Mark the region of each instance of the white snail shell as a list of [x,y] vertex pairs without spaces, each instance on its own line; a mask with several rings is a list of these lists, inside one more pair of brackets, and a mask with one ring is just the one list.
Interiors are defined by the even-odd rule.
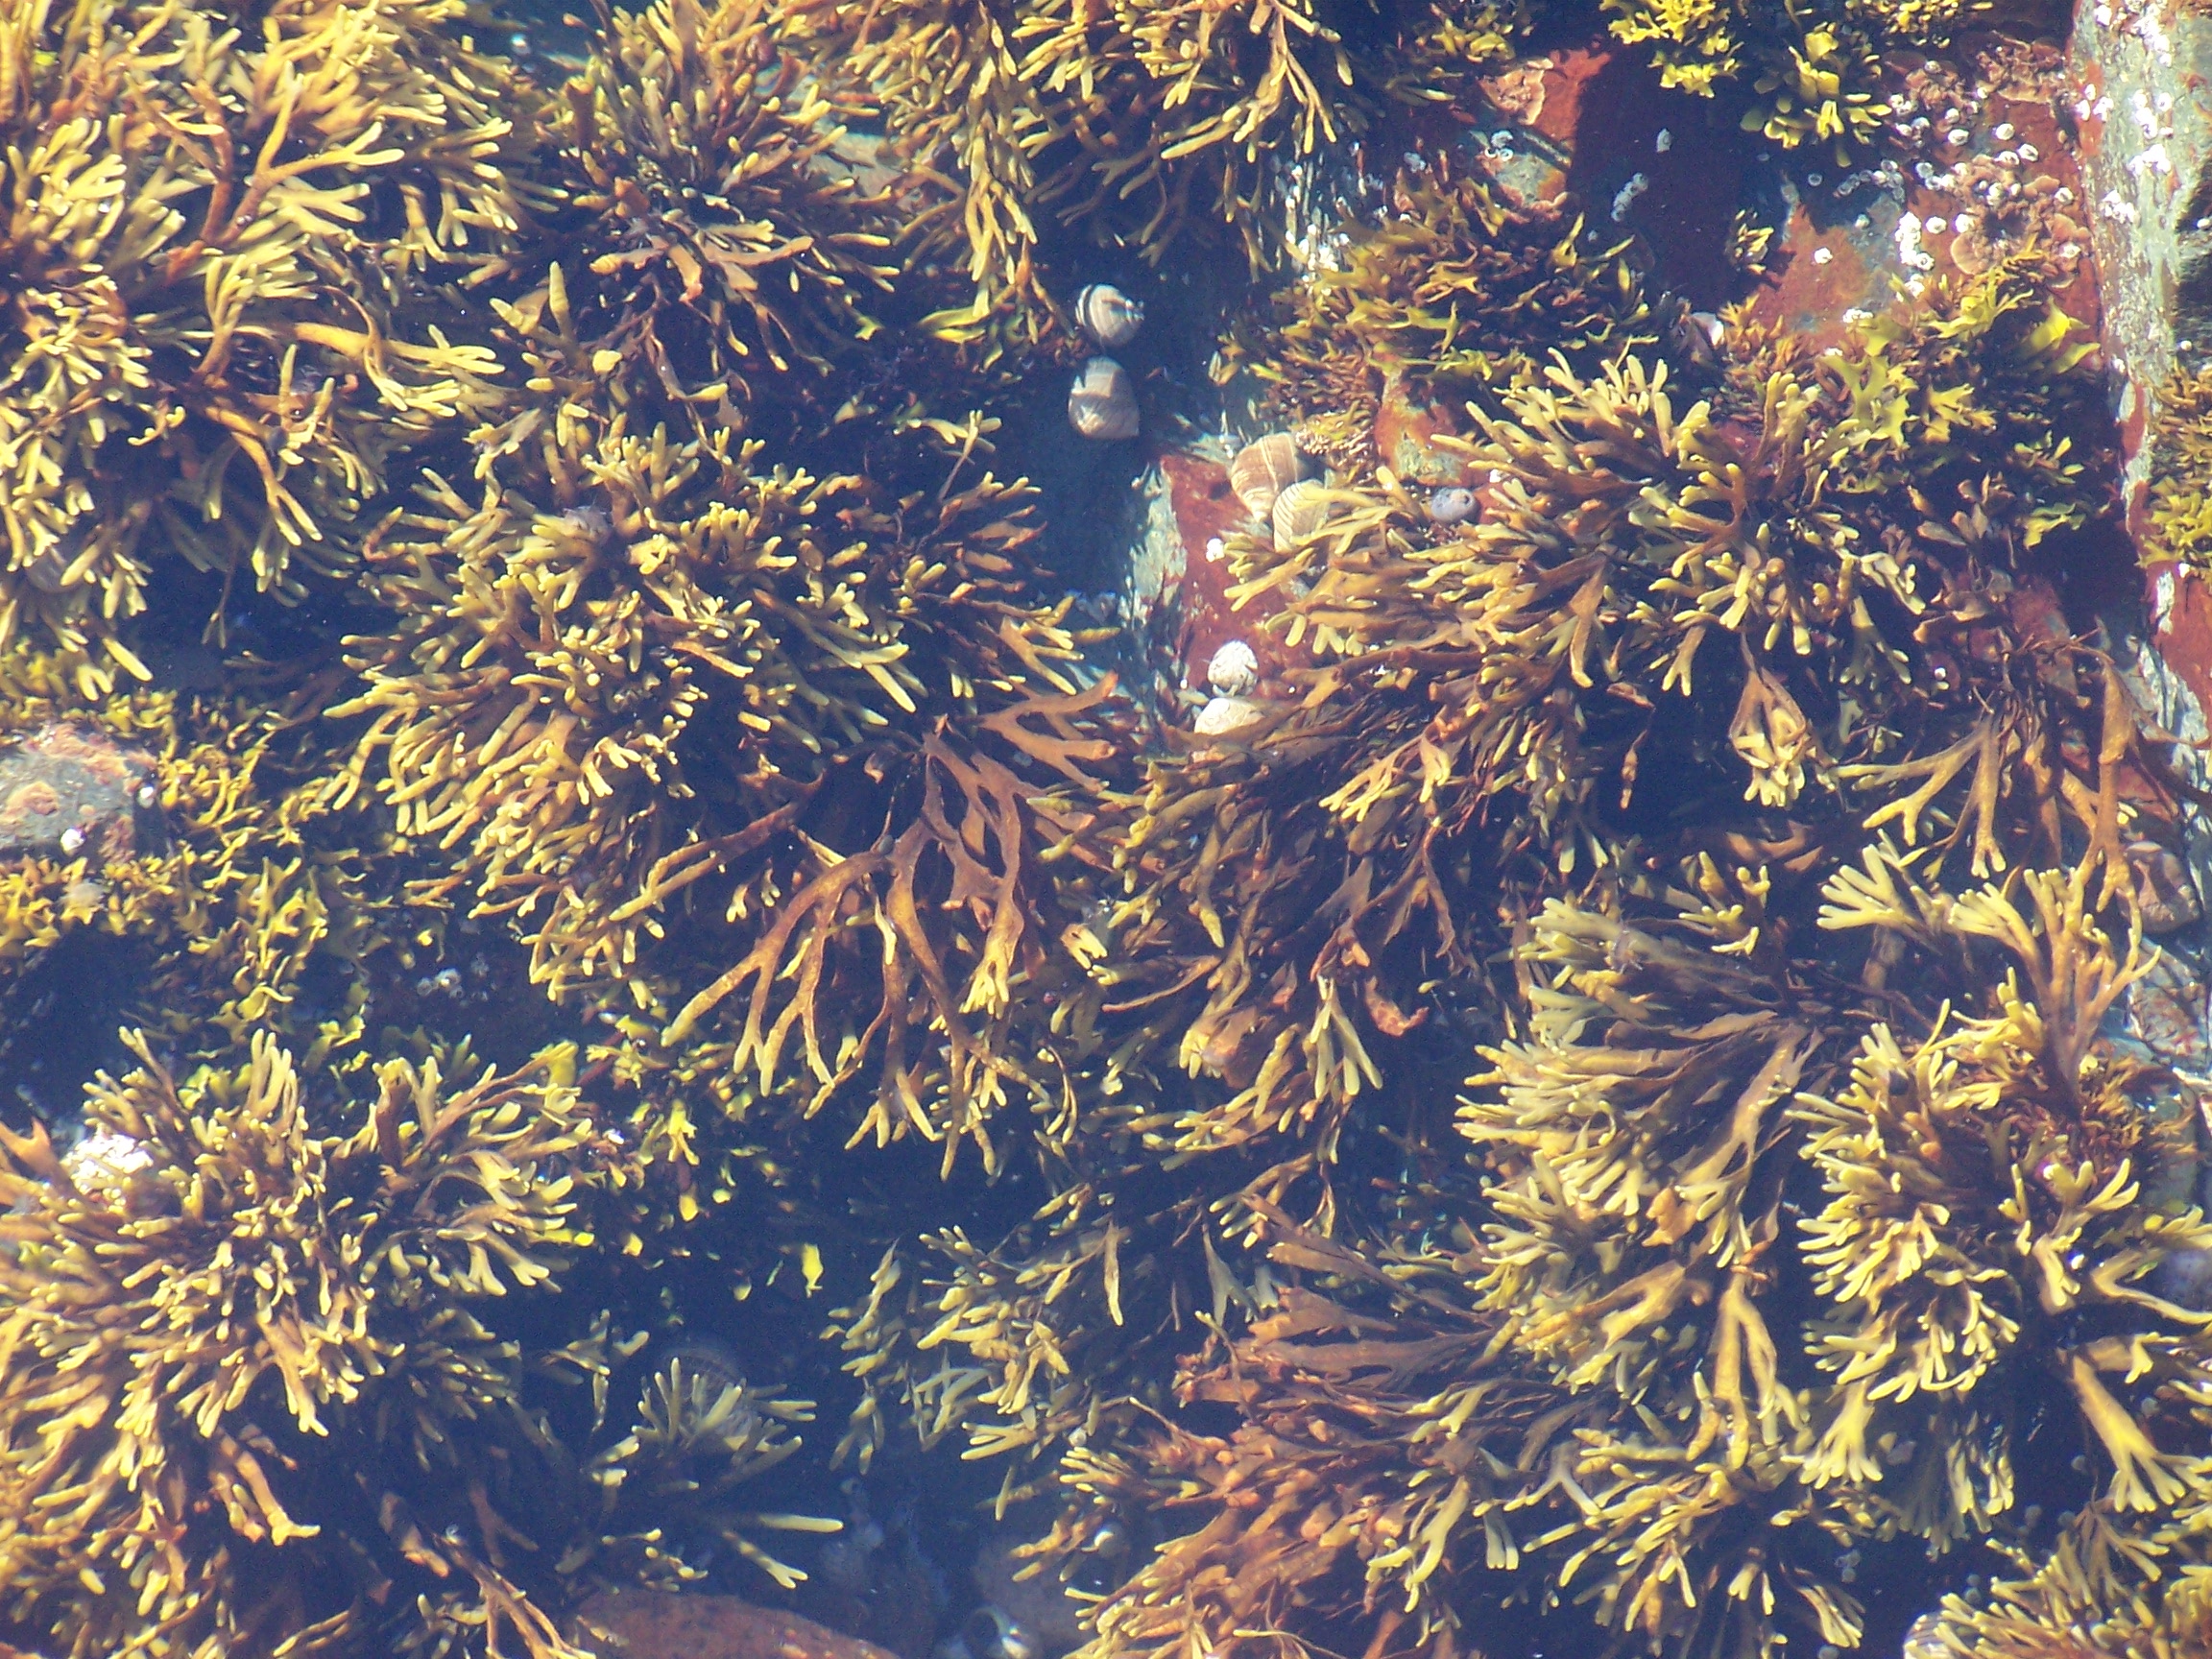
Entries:
[[1262,718],[1263,710],[1256,704],[1241,696],[1215,695],[1205,704],[1194,719],[1192,731],[1201,735],[1220,735],[1232,733],[1256,723]]
[[1940,1616],[1933,1612],[1922,1614],[1908,1629],[1903,1639],[1901,1659],[1937,1659],[1953,1650],[1941,1639]]
[[1253,649],[1242,639],[1229,639],[1212,655],[1206,673],[1208,683],[1214,691],[1231,697],[1238,697],[1256,687],[1259,678],[1259,663]]
[[1284,548],[1320,529],[1331,516],[1332,504],[1327,498],[1325,486],[1310,480],[1301,480],[1286,487],[1273,502],[1271,522],[1276,547]]
[[1479,502],[1474,492],[1464,487],[1450,486],[1437,489],[1431,493],[1428,504],[1428,513],[1432,521],[1447,526],[1459,523],[1474,516]]
[[1115,349],[1128,344],[1142,328],[1145,314],[1143,306],[1110,284],[1091,284],[1080,290],[1075,302],[1075,317],[1085,332],[1101,347]]
[[1102,442],[1135,438],[1142,422],[1131,378],[1121,365],[1110,358],[1099,356],[1087,360],[1076,374],[1069,397],[1069,420],[1083,438]]
[[1255,518],[1267,519],[1278,497],[1285,489],[1308,476],[1307,466],[1292,436],[1286,433],[1273,433],[1257,440],[1240,450],[1228,465],[1229,481],[1239,501]]

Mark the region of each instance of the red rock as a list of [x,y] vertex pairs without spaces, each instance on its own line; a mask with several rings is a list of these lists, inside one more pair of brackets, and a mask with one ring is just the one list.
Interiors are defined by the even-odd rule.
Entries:
[[2174,562],[2159,562],[2145,570],[2155,645],[2164,663],[2196,698],[2200,707],[2212,707],[2212,595],[2199,572]]
[[733,1597],[617,1588],[594,1595],[575,1615],[573,1640],[606,1659],[896,1659],[888,1650],[830,1629],[795,1615],[754,1605]]
[[1229,486],[1225,465],[1187,452],[1169,452],[1159,463],[1170,492],[1170,507],[1182,545],[1184,562],[1180,596],[1182,622],[1176,656],[1182,667],[1181,686],[1203,693],[1206,687],[1206,669],[1215,651],[1230,638],[1241,638],[1254,649],[1263,683],[1284,667],[1283,655],[1261,625],[1282,606],[1278,594],[1263,595],[1240,609],[1233,608],[1228,591],[1234,580],[1228,559],[1208,557],[1209,542],[1239,533],[1267,534],[1250,518]]

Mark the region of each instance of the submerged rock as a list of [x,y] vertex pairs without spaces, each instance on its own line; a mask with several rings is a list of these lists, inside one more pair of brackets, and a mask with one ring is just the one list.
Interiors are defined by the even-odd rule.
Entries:
[[610,1589],[590,1598],[575,1615],[575,1637],[606,1659],[897,1659],[888,1649],[834,1631],[795,1615],[754,1605],[733,1597],[637,1589]]
[[[1019,1552],[1025,1539],[1011,1529],[997,1532],[984,1543],[973,1567],[973,1583],[985,1601],[967,1631],[974,1659],[1048,1659],[1068,1652],[1084,1641],[1080,1619],[1085,1604],[1070,1596],[1050,1567],[1030,1576],[1020,1576],[1034,1562]],[[979,1635],[985,1639],[979,1647],[974,1639]]]
[[42,727],[0,757],[0,855],[30,854],[102,862],[143,851],[158,839],[158,790],[153,755],[125,746],[95,726],[58,721]]

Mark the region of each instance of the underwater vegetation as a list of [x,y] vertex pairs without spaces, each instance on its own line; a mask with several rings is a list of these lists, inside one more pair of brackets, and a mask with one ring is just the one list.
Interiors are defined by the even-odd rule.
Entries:
[[1374,465],[1377,414],[1385,399],[1455,409],[1538,378],[1554,351],[1594,363],[1632,338],[1647,321],[1642,285],[1624,242],[1598,248],[1580,215],[1561,202],[1508,206],[1479,177],[1452,180],[1438,170],[1405,188],[1382,225],[1353,228],[1336,263],[1287,288],[1280,326],[1238,343],[1237,356],[1271,388],[1272,400],[1307,449],[1349,472]]
[[[1911,1646],[1911,1659],[2186,1655],[2212,1641],[2212,1260],[2201,1102],[2123,1020],[2202,913],[2182,857],[2200,790],[2093,597],[2127,562],[2104,363],[2056,296],[2073,273],[2031,225],[1813,345],[1752,303],[1774,236],[1740,217],[1728,301],[1661,291],[1647,245],[1571,194],[1532,202],[1429,128],[1558,12],[1452,0],[669,0],[594,14],[573,61],[524,52],[507,19],[453,0],[0,0],[0,1644],[51,1658],[379,1654],[585,1659],[580,1606],[611,1587],[802,1600],[884,1545],[871,1481],[934,1487],[920,1535],[973,1508],[1079,1630],[1049,1653],[998,1603],[927,1609],[1004,1659],[1547,1653],[1761,1659]],[[1145,415],[1089,457],[1182,442],[1185,404],[1233,435],[1217,556],[1241,628],[1195,685],[1161,686],[1051,556],[1050,466],[1085,334]],[[1860,158],[1888,142],[1889,50],[1969,26],[1964,8],[1744,4],[1593,14],[1671,86],[1719,98],[1759,141]],[[2200,374],[2168,389],[2145,553],[2201,563],[2210,396]],[[1214,373],[1144,358],[1177,261],[1230,264],[1255,303],[1206,323]],[[44,1028],[98,1022],[71,1059],[26,1060]]]
[[[2108,458],[2075,452],[2068,405],[2090,390],[2081,344],[2022,276],[1999,271],[1816,359],[1737,320],[1722,385],[1678,405],[1665,363],[1631,352],[1587,379],[1560,363],[1454,441],[1497,480],[1482,519],[1442,530],[1387,477],[1340,490],[1341,510],[1313,537],[1232,543],[1240,578],[1293,593],[1267,625],[1310,654],[1286,704],[1243,740],[1256,757],[1336,739],[1325,812],[1365,894],[1390,894],[1372,936],[1442,974],[1478,926],[1510,930],[1513,983],[1455,1124],[1485,1174],[1479,1199],[1377,1221],[1368,1253],[1317,1243],[1272,1209],[1271,1259],[1323,1277],[1185,1365],[1178,1393],[1236,1410],[1226,1440],[1173,1427],[1141,1453],[1074,1457],[1076,1486],[1131,1510],[1180,1504],[1203,1521],[1098,1610],[1099,1651],[1178,1652],[1189,1629],[1224,1644],[1251,1621],[1404,1646],[1462,1645],[1475,1599],[1571,1607],[1654,1651],[1772,1652],[1783,1639],[1853,1646],[1863,1613],[1835,1563],[1883,1542],[2013,1535],[2023,1576],[1990,1587],[1989,1609],[2031,1605],[2056,1541],[2082,1603],[2128,1602],[2172,1554],[2190,1561],[2183,1467],[2200,1454],[2192,1375],[2205,1320],[2167,1267],[2202,1250],[2194,1118],[2160,1071],[2113,1048],[2101,1022],[2149,964],[2124,766],[2181,788],[2133,715],[2110,659],[2062,631],[2032,589],[2034,550],[2097,515]],[[2026,1426],[2091,1449],[2095,1475],[2036,1549],[2021,1533],[2017,1438]],[[1358,976],[1379,1034],[1441,1011],[1362,939]],[[1444,873],[1478,856],[1503,889],[1499,922],[1483,922]],[[1937,1634],[1963,1654],[1996,1612],[1959,1607]],[[1637,811],[1646,766],[1666,769],[1668,809]]]
[[882,7],[863,0],[791,0],[780,9],[795,48],[877,103],[902,165],[925,178],[955,180],[960,194],[921,219],[921,252],[965,265],[974,297],[930,319],[947,337],[972,340],[1034,330],[1022,306],[1039,299],[1037,251],[1054,222],[1080,223],[1100,240],[1132,247],[1155,265],[1187,230],[1210,230],[1264,270],[1279,265],[1287,180],[1276,158],[1311,156],[1375,127],[1393,105],[1445,103],[1466,78],[1503,58],[1528,21],[1525,9],[1489,0],[940,0]]
[[2149,527],[2145,547],[2153,555],[2200,565],[2212,550],[2212,498],[2206,495],[2204,480],[2212,464],[2212,376],[2177,371],[2164,389],[2154,424],[2154,439],[2167,452],[2170,462],[2152,481],[2148,510]]
[[498,66],[445,28],[461,8],[440,2],[365,11],[334,4],[260,8],[252,32],[192,8],[13,6],[7,18],[0,94],[10,219],[3,265],[9,343],[0,405],[0,507],[9,539],[0,634],[61,653],[88,686],[136,668],[116,627],[146,608],[158,548],[239,589],[297,596],[304,576],[342,569],[356,552],[365,512],[400,454],[490,402],[494,359],[423,292],[433,274],[484,261],[517,228],[517,184],[501,162],[515,141]]

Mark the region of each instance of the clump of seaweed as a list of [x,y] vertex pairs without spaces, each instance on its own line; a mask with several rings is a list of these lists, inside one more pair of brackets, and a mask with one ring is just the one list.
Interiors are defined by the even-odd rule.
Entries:
[[[323,721],[339,688],[332,676],[242,667],[220,691],[137,690],[86,699],[66,661],[18,650],[0,661],[0,759],[18,780],[10,789],[38,807],[41,781],[22,774],[23,759],[63,737],[71,747],[108,755],[124,768],[125,836],[70,825],[12,845],[0,869],[0,994],[22,999],[59,949],[86,945],[110,964],[143,961],[143,974],[128,973],[127,1016],[204,1059],[228,1055],[259,1029],[295,1045],[308,1070],[359,1066],[372,1040],[372,1005],[410,978],[418,934],[443,934],[443,918],[408,911],[388,829],[337,808],[346,735]],[[38,1106],[66,1113],[71,1101],[52,1098]]]
[[[812,1421],[812,1402],[789,1400],[749,1382],[716,1347],[679,1344],[645,1379],[627,1429],[606,1409],[612,1398],[604,1373],[593,1374],[592,1455],[580,1461],[554,1448],[545,1494],[530,1512],[541,1530],[550,1519],[570,1541],[558,1566],[563,1578],[583,1584],[636,1583],[672,1591],[703,1581],[716,1546],[726,1546],[782,1589],[804,1579],[805,1574],[777,1559],[757,1539],[763,1532],[833,1533],[843,1525],[833,1520],[741,1507],[733,1503],[740,1491],[801,1450],[792,1427]],[[604,1348],[596,1343],[572,1347],[562,1358],[591,1372]]]
[[2212,371],[2200,370],[2193,373],[2177,370],[2161,391],[2151,439],[2166,463],[2152,483],[2149,506],[2149,554],[2198,565],[2212,564]]
[[1185,231],[1207,228],[1238,243],[1257,269],[1276,263],[1289,182],[1284,160],[1306,159],[1367,129],[1388,101],[1431,101],[1503,53],[1526,21],[1521,8],[1479,0],[1395,0],[1381,8],[1332,0],[1199,0],[1170,5],[1026,0],[1006,10],[960,0],[883,11],[853,0],[805,0],[786,9],[786,26],[812,60],[830,64],[879,106],[895,146],[913,171],[959,181],[961,212],[924,219],[925,247],[941,253],[963,247],[976,298],[932,319],[950,337],[976,340],[1031,290],[1041,223],[1055,217],[1135,248],[1155,264]]
[[[6,1139],[8,1309],[0,1386],[0,1466],[15,1519],[5,1544],[11,1619],[78,1649],[252,1646],[259,1632],[347,1634],[373,1621],[372,1595],[349,1554],[437,1556],[435,1545],[412,1546],[404,1495],[373,1489],[402,1469],[360,1464],[369,1490],[354,1495],[344,1423],[370,1418],[424,1471],[445,1464],[469,1421],[504,1410],[514,1395],[516,1350],[482,1322],[496,1305],[549,1288],[591,1234],[580,1208],[596,1165],[617,1156],[575,1095],[563,1054],[451,1091],[435,1062],[385,1066],[373,1104],[334,1114],[306,1098],[289,1054],[262,1035],[246,1064],[174,1082],[139,1037],[140,1070],[93,1090],[86,1118],[108,1148],[99,1159],[59,1157],[44,1133]],[[438,1565],[473,1579],[490,1622],[545,1623],[498,1571],[457,1545]],[[322,1525],[326,1504],[365,1502],[368,1527],[338,1535]]]
[[1038,119],[1021,64],[1018,19],[977,0],[928,0],[883,11],[853,0],[798,0],[778,8],[778,25],[788,50],[811,63],[836,65],[840,78],[876,106],[892,148],[911,173],[953,186],[914,217],[912,230],[922,253],[956,259],[974,287],[970,300],[927,318],[928,326],[947,337],[974,342],[1030,293],[1033,281],[1035,172],[1028,141]]
[[[762,0],[706,7],[693,0],[669,0],[642,12],[612,13],[606,42],[551,103],[544,119],[549,177],[563,200],[541,233],[564,263],[568,311],[600,376],[623,375],[632,394],[725,428],[759,424],[761,402],[821,399],[821,379],[880,326],[871,312],[887,295],[898,267],[886,256],[901,223],[901,205],[869,165],[874,146],[849,125],[873,109],[832,95],[802,58],[780,47],[781,9]],[[522,306],[541,317],[551,301],[542,286]]]
[[1285,1268],[1327,1275],[1328,1291],[1286,1286],[1232,1343],[1217,1335],[1185,1364],[1176,1388],[1181,1402],[1236,1411],[1238,1425],[1226,1436],[1171,1424],[1139,1454],[1089,1449],[1068,1458],[1064,1479],[1090,1508],[1076,1511],[1076,1529],[1104,1511],[1201,1518],[1165,1546],[1097,1615],[1099,1651],[1167,1655],[1192,1636],[1232,1649],[1246,1630],[1286,1633],[1318,1621],[1370,1618],[1382,1640],[1453,1652],[1467,1636],[1457,1587],[1478,1557],[1492,1572],[1514,1573],[1522,1564],[1531,1508],[1542,1527],[1543,1489],[1575,1419],[1555,1389],[1510,1376],[1499,1359],[1495,1326],[1470,1310],[1447,1258],[1374,1259],[1305,1230],[1286,1226],[1269,1254]]
[[[1917,884],[1906,860],[1871,850],[1862,871],[1841,871],[1829,886],[1824,928],[1881,928],[1913,953],[1969,966],[1976,942],[1990,941],[2007,958],[1990,1018],[1939,1015],[1909,1050],[1886,1025],[1864,1039],[1848,1085],[1831,1100],[1809,1096],[1800,1109],[1830,1202],[1805,1224],[1816,1286],[1838,1309],[1815,1346],[1838,1398],[1813,1466],[1819,1479],[1882,1479],[1868,1449],[1879,1439],[1920,1447],[1923,1461],[1900,1457],[1898,1524],[1942,1544],[1987,1526],[2014,1488],[2010,1396],[2030,1391],[2013,1370],[2040,1365],[2061,1398],[2069,1395],[2112,1473],[2099,1504],[2114,1514],[2153,1510],[2181,1499],[2187,1483],[2141,1426],[2162,1390],[2189,1391],[2210,1315],[2161,1295],[2160,1263],[2201,1254],[2212,1234],[2196,1211],[2168,1214],[2138,1200],[2195,1154],[2191,1124],[2156,1113],[2154,1070],[2117,1054],[2096,1033],[2105,1012],[2150,966],[2137,936],[2111,939],[2094,914],[2099,867],[2036,872],[1951,900]],[[2069,1332],[2091,1323],[2102,1334],[2075,1339]]]
[[[2127,1189],[2109,1150],[2142,1116],[2152,1079],[2096,1032],[2139,960],[2100,944],[2133,926],[2121,777],[2179,788],[2106,657],[2061,627],[2035,564],[2109,502],[2110,458],[2076,450],[2089,354],[2023,267],[2005,267],[1814,359],[1735,319],[1713,393],[1683,408],[1665,371],[1636,357],[1507,390],[1477,438],[1435,440],[1491,478],[1480,518],[1439,532],[1388,471],[1334,492],[1320,528],[1279,544],[1232,538],[1238,597],[1286,600],[1268,626],[1313,655],[1287,702],[1226,740],[1189,807],[1158,770],[1153,819],[1215,810],[1218,767],[1274,763],[1334,785],[1294,843],[1359,874],[1337,890],[1329,950],[1367,980],[1364,1014],[1394,1036],[1445,1011],[1433,979],[1395,982],[1394,959],[1435,973],[1489,926],[1511,940],[1512,981],[1460,1124],[1491,1180],[1462,1235],[1415,1216],[1365,1213],[1374,1242],[1312,1247],[1277,1200],[1320,1190],[1359,1118],[1338,1105],[1293,1185],[1242,1189],[1251,1232],[1311,1288],[1335,1301],[1369,1272],[1439,1299],[1399,1316],[1488,1332],[1479,1389],[1514,1408],[1511,1454],[1484,1449],[1481,1408],[1390,1401],[1400,1380],[1381,1355],[1357,1383],[1329,1370],[1352,1317],[1313,1312],[1315,1341],[1270,1351],[1256,1324],[1204,1397],[1235,1407],[1242,1427],[1214,1443],[1180,1431],[1070,1455],[1064,1475],[1083,1502],[1191,1503],[1195,1527],[1097,1611],[1100,1653],[1164,1651],[1176,1619],[1209,1630],[1259,1619],[1301,1641],[1455,1643],[1470,1607],[1504,1604],[1537,1573],[1536,1611],[1665,1652],[1773,1653],[1783,1641],[1854,1646],[1863,1619],[1838,1554],[1910,1530],[1939,1549],[2019,1523],[2001,1479],[1976,1484],[1959,1459],[2006,1455],[1986,1428],[2048,1387],[2047,1371],[1993,1371],[1976,1407],[1941,1389],[1941,1421],[1855,1418],[1837,1314],[1806,1311],[1783,1287],[1868,1256],[1793,1219],[1811,1175],[1856,1183],[1814,1103],[1846,1097],[1857,1047],[1913,1009],[1889,989],[1913,953],[1840,923],[1858,850],[1888,828],[1917,878],[2026,871],[1978,899],[1927,899],[1947,928],[1982,915],[2024,977],[1990,1000],[2004,967],[1949,944],[1959,1007],[2064,1047],[2069,1088],[2103,1138],[2081,1203]],[[2090,1359],[2074,1397],[2130,1496],[2152,1490],[2128,1410]],[[2114,1211],[2111,1259],[2129,1288],[2196,1248],[2200,1221],[2162,1213],[2132,1235]],[[1993,1214],[2023,1169],[2032,1195],[2080,1163],[2026,1129],[1990,1166]],[[1315,950],[1288,939],[1229,957],[1294,1007],[1323,980],[1264,974]],[[1371,1056],[1357,1094],[1381,1103],[1411,1051],[1374,1048],[1364,1022],[1338,1039]],[[1454,1499],[1392,1550],[1367,1529],[1446,1481]],[[1246,993],[1188,1032],[1274,1030],[1274,1001]],[[2122,1288],[2146,1341],[2195,1342],[2195,1316],[2153,1310]],[[1189,1115],[1183,1148],[1228,1146],[1237,1113],[1207,1104]],[[2128,1146],[2169,1188],[2188,1154],[2140,1134]],[[1664,812],[1643,808],[1638,779],[1662,762],[1671,783]],[[1257,1525],[1212,1470],[1271,1494]],[[1496,871],[1496,920],[1474,912],[1472,869]],[[1365,1437],[1393,1409],[1435,1429]],[[2085,1241],[2059,1200],[2034,1223]],[[1958,1052],[2002,1068],[1978,1025]],[[1938,1515],[1944,1480],[1969,1510]],[[1267,1103],[1267,1133],[1301,1120]]]
[[[814,1521],[763,1495],[799,1467],[805,1374],[843,1364],[856,1399],[837,1452],[867,1476],[923,1447],[997,1460],[1000,1507],[1060,1492],[1032,1564],[1090,1597],[1091,1654],[1471,1651],[1497,1626],[1560,1648],[1748,1659],[1859,1643],[1851,1551],[1981,1550],[2008,1572],[1928,1612],[1915,1652],[2184,1647],[2201,1623],[2207,1228],[2182,1087],[2109,1035],[2176,914],[2141,878],[2188,786],[2054,580],[2113,500],[2092,351],[2050,301],[2051,262],[2006,252],[1818,355],[1751,321],[1649,339],[1631,252],[1430,161],[1254,347],[1311,449],[1341,463],[1269,537],[1227,537],[1235,604],[1280,607],[1239,724],[1154,731],[1086,658],[1071,604],[1043,597],[1032,493],[990,472],[1009,349],[1052,342],[1039,283],[1067,225],[1150,257],[1214,237],[1269,265],[1340,146],[1492,62],[1526,17],[1485,3],[674,0],[606,18],[588,64],[550,97],[479,51],[445,5],[52,14],[28,0],[0,95],[42,230],[8,245],[0,326],[48,354],[5,386],[0,450],[48,492],[11,522],[11,598],[51,650],[0,667],[0,766],[108,748],[143,823],[12,841],[0,880],[0,997],[95,935],[131,947],[139,1070],[92,1090],[86,1123],[6,1135],[0,1440],[9,1639],[93,1650],[580,1654],[574,1609],[603,1584],[792,1586]],[[1679,84],[1740,89],[1775,143],[1870,138],[1885,44],[1959,15],[1924,7],[1624,9]],[[318,548],[363,582],[195,692],[114,689],[132,611],[243,574],[291,597]],[[1472,424],[1423,442],[1478,487],[1435,513],[1375,427],[1452,402]],[[835,1344],[757,1370],[743,1332],[769,1295]],[[169,537],[218,581],[138,554]]]
[[1857,28],[1842,24],[1815,26],[1762,50],[1754,89],[1759,101],[1743,116],[1743,125],[1790,150],[1803,143],[1828,144],[1839,166],[1848,166],[1855,149],[1871,141],[1890,110],[1873,89],[1879,83],[1881,64],[1875,46]]
[[1494,408],[1504,391],[1538,379],[1551,352],[1590,364],[1632,338],[1644,315],[1640,281],[1624,241],[1607,246],[1593,238],[1580,216],[1562,202],[1509,207],[1479,179],[1452,180],[1435,171],[1400,186],[1391,216],[1376,227],[1347,227],[1348,240],[1332,268],[1315,270],[1286,290],[1287,316],[1276,329],[1239,348],[1309,446],[1352,469],[1376,464],[1373,431],[1384,401],[1452,410],[1473,399]]
[[445,0],[347,6],[304,2],[257,8],[250,31],[187,7],[148,18],[119,7],[16,7],[5,37],[0,119],[11,226],[0,267],[0,518],[7,530],[7,569],[0,576],[0,640],[25,633],[70,656],[90,688],[143,669],[115,630],[145,608],[155,547],[169,546],[222,580],[296,599],[304,573],[342,569],[358,544],[360,509],[376,495],[396,455],[491,405],[496,362],[484,348],[448,337],[452,321],[417,289],[423,269],[486,258],[517,228],[517,202],[496,158],[512,142],[493,63],[448,28],[462,8]]
[[1942,42],[1983,7],[1970,0],[1865,0],[1862,3],[1749,4],[1744,0],[1604,0],[1614,36],[1624,43],[1650,46],[1664,84],[1710,97],[1749,70],[1755,72],[1753,102],[1742,124],[1789,149],[1809,142],[1830,145],[1840,165],[1849,165],[1853,151],[1874,140],[1889,108],[1881,94],[1883,47],[1895,41],[1924,45]]
[[[510,916],[533,951],[533,974],[558,998],[578,992],[675,1019],[674,1043],[729,1000],[749,1031],[732,1064],[759,1064],[766,1088],[793,1022],[801,1022],[810,1069],[823,1094],[849,1078],[866,1049],[818,1034],[819,1007],[860,1008],[831,995],[819,952],[851,936],[862,893],[909,893],[928,846],[942,838],[978,900],[1021,877],[1023,807],[1011,775],[935,732],[947,715],[997,723],[1019,750],[1028,739],[1013,717],[1032,686],[1065,699],[1076,688],[1054,668],[1075,655],[1064,612],[1023,598],[1026,489],[972,469],[979,424],[898,441],[937,445],[938,488],[892,495],[895,461],[865,476],[818,477],[720,429],[691,438],[638,427],[589,391],[589,363],[556,273],[526,349],[537,375],[569,400],[543,425],[533,411],[484,437],[479,491],[432,475],[419,506],[391,524],[371,560],[398,625],[352,643],[367,688],[345,711],[372,716],[359,743],[410,838],[457,852],[441,891],[473,890],[480,914]],[[1006,998],[953,995],[934,947],[908,966],[958,1014]],[[986,983],[1015,965],[1003,924],[975,963]],[[812,960],[787,1013],[770,1017],[786,964]],[[703,981],[690,968],[702,952],[733,968]],[[902,1021],[905,995],[886,986],[885,1019]],[[674,928],[685,949],[652,950]]]

